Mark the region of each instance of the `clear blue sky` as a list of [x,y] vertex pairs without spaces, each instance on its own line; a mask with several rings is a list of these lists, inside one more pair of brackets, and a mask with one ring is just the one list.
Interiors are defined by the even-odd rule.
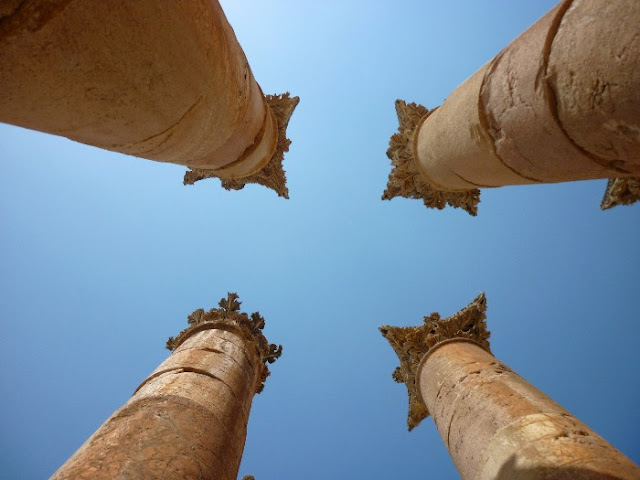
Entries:
[[449,316],[485,290],[488,298],[488,321],[494,354],[579,417],[635,461],[640,461],[640,405],[638,329],[640,302],[637,285],[640,268],[640,205],[599,211],[605,181],[483,190],[478,218],[457,210],[427,211],[418,200],[380,201],[391,165],[385,155],[389,136],[397,129],[393,102],[398,98],[433,106],[556,3],[550,0],[381,1],[223,1],[223,5],[265,94],[289,90],[302,99],[288,129],[293,143],[285,161],[291,196],[289,202],[260,187],[250,186],[239,192],[224,192],[216,179],[182,187],[183,168],[119,155],[39,133],[0,124],[0,294],[1,380],[0,479],[41,479],[53,473],[167,355],[164,342],[186,325],[186,316],[198,307],[211,308],[228,291],[238,291],[247,311],[259,310],[267,319],[266,337],[285,346],[263,393],[254,399],[241,475],[251,473],[261,480],[306,479],[459,478],[431,420],[410,433],[406,432],[407,391],[390,378],[398,360],[377,329],[380,324],[414,325],[433,310]]

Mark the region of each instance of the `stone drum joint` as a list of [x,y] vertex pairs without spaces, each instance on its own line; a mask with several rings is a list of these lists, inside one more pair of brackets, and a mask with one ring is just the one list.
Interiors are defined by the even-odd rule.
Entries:
[[189,327],[180,332],[177,337],[170,337],[167,342],[166,348],[173,351],[177,348],[188,338],[195,333],[205,330],[218,328],[224,330],[229,329],[240,334],[248,343],[254,347],[262,362],[261,366],[260,381],[256,393],[262,392],[267,378],[270,374],[267,364],[273,363],[282,355],[282,345],[269,344],[262,332],[265,325],[265,320],[257,311],[249,315],[239,310],[242,302],[238,301],[239,296],[235,293],[228,293],[227,297],[223,298],[219,301],[219,308],[213,308],[208,311],[201,309],[196,310],[188,316]]
[[286,183],[286,176],[282,165],[284,154],[288,152],[291,141],[287,136],[287,128],[291,117],[299,101],[299,97],[290,97],[289,92],[279,95],[266,95],[265,99],[277,122],[277,141],[276,150],[266,163],[256,171],[243,175],[235,175],[229,172],[230,167],[234,167],[240,160],[220,169],[214,170],[193,168],[185,173],[183,184],[191,185],[198,181],[208,178],[219,178],[223,187],[228,190],[240,190],[250,183],[258,184],[274,190],[278,195],[287,199],[290,197]]

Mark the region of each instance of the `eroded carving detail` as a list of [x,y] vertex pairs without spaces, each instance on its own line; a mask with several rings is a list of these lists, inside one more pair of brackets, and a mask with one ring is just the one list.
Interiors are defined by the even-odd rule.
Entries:
[[217,325],[234,327],[234,331],[240,331],[244,338],[255,346],[262,360],[262,370],[260,374],[260,382],[255,393],[259,393],[263,390],[266,379],[270,374],[267,364],[273,363],[281,356],[282,346],[268,343],[262,332],[265,325],[265,320],[257,311],[249,315],[240,311],[241,302],[238,300],[239,296],[235,293],[228,293],[227,297],[220,300],[218,308],[214,308],[208,311],[201,309],[196,310],[188,316],[189,327],[185,329],[176,337],[170,337],[165,347],[173,352],[184,340],[190,336],[194,329],[208,322],[213,328]]
[[280,196],[289,199],[288,190],[286,183],[286,176],[282,164],[284,157],[284,153],[288,151],[291,141],[285,134],[292,114],[299,102],[299,97],[290,97],[289,91],[281,95],[265,95],[266,100],[277,120],[278,128],[278,141],[276,151],[267,164],[259,171],[245,177],[229,179],[219,175],[215,170],[197,169],[195,168],[185,173],[184,180],[184,185],[190,185],[200,180],[214,177],[220,179],[224,188],[228,190],[241,190],[246,184],[253,183],[262,185],[273,190]]
[[612,208],[619,205],[630,205],[640,200],[640,178],[628,177],[621,177],[609,179],[607,186],[601,205],[601,209],[604,210]]
[[391,137],[387,156],[391,160],[393,168],[390,173],[387,187],[382,197],[383,200],[390,200],[397,196],[409,198],[422,199],[426,207],[431,208],[443,209],[447,204],[454,207],[463,209],[473,216],[477,215],[477,205],[480,200],[480,189],[475,189],[464,191],[446,191],[440,190],[431,185],[418,170],[413,154],[413,136],[421,120],[436,109],[430,111],[421,105],[414,103],[407,104],[404,100],[396,100],[396,108],[399,124],[398,132]]
[[416,327],[393,327],[387,325],[380,327],[380,331],[389,342],[399,358],[401,364],[393,373],[394,380],[399,383],[405,383],[408,390],[409,402],[408,427],[410,431],[429,415],[427,407],[423,402],[416,383],[417,368],[424,355],[437,344],[449,339],[462,338],[472,340],[488,351],[490,351],[489,339],[490,333],[487,329],[485,320],[486,300],[483,292],[471,303],[463,309],[447,318],[441,319],[439,314],[435,312],[428,316],[424,316],[424,324]]

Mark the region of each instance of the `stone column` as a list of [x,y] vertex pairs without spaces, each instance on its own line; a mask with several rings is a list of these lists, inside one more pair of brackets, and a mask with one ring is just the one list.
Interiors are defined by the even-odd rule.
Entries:
[[211,176],[222,178],[225,188],[239,189],[246,183],[260,183],[276,190],[280,196],[288,196],[281,161],[290,143],[286,138],[286,126],[299,98],[285,95],[265,96],[253,76],[245,56],[217,0],[160,1],[156,0],[31,0],[21,1],[7,0],[0,5],[0,121],[65,137],[102,148],[149,159],[186,165],[193,170],[184,177],[187,184]]
[[466,308],[444,320],[436,313],[424,318],[424,325],[417,327],[381,327],[381,331],[399,356],[400,365],[393,374],[395,381],[406,383],[409,394],[409,431],[430,414],[463,480],[606,479],[640,479],[640,469],[620,452],[563,408],[495,358],[490,351],[485,320],[486,299],[482,293]]
[[394,167],[383,200],[399,196],[423,199],[426,206],[442,209],[447,203],[476,215],[480,188],[522,184],[547,183],[602,178],[619,178],[609,184],[602,208],[631,203],[640,198],[640,41],[637,34],[640,21],[640,3],[636,0],[563,0],[449,95],[442,106],[429,110],[414,103],[396,102],[400,131],[391,138],[388,154]]
[[173,352],[138,388],[130,400],[112,415],[51,478],[56,480],[69,479],[195,479],[236,480],[245,441],[247,424],[253,396],[262,390],[269,371],[267,366],[280,356],[282,348],[269,344],[263,335],[264,319],[257,313],[248,315],[239,311],[240,303],[236,294],[231,293],[220,301],[220,307],[206,312],[200,308],[188,317],[189,327],[167,342],[167,347]]

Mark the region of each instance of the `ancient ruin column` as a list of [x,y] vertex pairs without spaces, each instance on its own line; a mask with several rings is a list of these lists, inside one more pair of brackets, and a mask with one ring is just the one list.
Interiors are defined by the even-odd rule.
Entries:
[[220,301],[220,307],[206,312],[200,309],[189,316],[189,327],[166,343],[173,352],[138,388],[130,400],[110,417],[53,476],[54,480],[69,479],[197,479],[236,480],[245,442],[247,423],[253,396],[261,391],[269,372],[266,364],[274,362],[280,355],[282,348],[269,344],[263,335],[264,319],[257,313],[248,315],[239,311],[240,304],[235,293]]
[[640,3],[636,0],[563,0],[449,95],[442,106],[429,110],[419,105],[396,101],[396,108],[399,120],[399,132],[391,138],[388,154],[394,167],[383,200],[399,196],[422,199],[427,207],[442,208],[447,204],[476,214],[480,188],[525,184],[561,182],[601,178],[619,178],[609,184],[602,208],[631,203],[640,198],[640,39],[637,32],[640,21]]
[[207,177],[220,177],[225,188],[239,189],[246,183],[260,183],[276,190],[280,196],[288,196],[281,161],[290,143],[286,136],[286,127],[299,98],[285,95],[265,96],[253,76],[245,56],[217,0],[160,1],[156,0],[108,0],[6,0],[0,6],[0,121],[65,137],[102,148],[149,159],[185,165],[193,169],[185,175],[185,184]]
[[396,381],[405,383],[409,393],[409,431],[430,414],[463,480],[613,479],[640,480],[640,468],[567,411],[495,358],[490,351],[485,320],[486,299],[482,293],[466,308],[443,320],[436,312],[424,319],[421,327],[396,327],[384,326],[380,329],[398,355],[400,363],[393,376]]

